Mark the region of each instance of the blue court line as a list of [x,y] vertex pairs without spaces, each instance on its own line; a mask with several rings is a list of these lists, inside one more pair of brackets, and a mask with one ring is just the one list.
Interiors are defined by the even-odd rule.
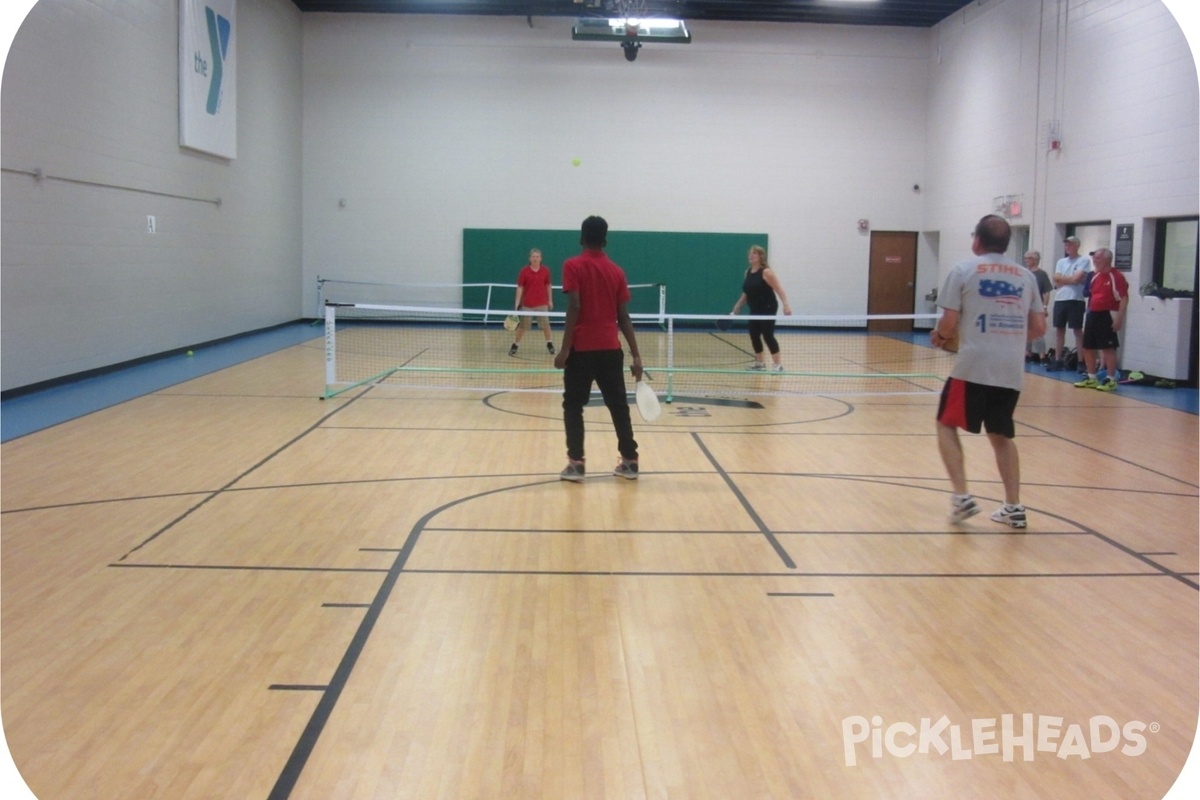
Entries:
[[160,357],[20,394],[0,401],[0,442],[6,442],[174,385],[321,337],[324,330],[322,326],[299,321],[210,344],[193,346],[191,357],[184,351],[168,353]]

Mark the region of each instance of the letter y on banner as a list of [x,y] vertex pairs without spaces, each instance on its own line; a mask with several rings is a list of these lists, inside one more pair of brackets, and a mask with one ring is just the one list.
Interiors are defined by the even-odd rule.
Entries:
[[231,159],[236,158],[237,138],[237,119],[236,0],[179,0],[180,92],[180,145]]

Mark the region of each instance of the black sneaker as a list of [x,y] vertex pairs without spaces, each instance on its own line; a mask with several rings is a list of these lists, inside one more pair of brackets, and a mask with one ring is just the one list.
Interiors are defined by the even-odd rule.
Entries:
[[637,480],[639,475],[638,461],[635,459],[628,459],[622,458],[612,472],[614,475],[629,480]]
[[560,479],[575,482],[582,482],[585,478],[585,461],[579,461],[569,460],[567,465],[560,474]]
[[550,355],[555,355],[556,351],[553,342],[547,342],[546,345],[548,351]]
[[518,350],[518,346],[516,343],[512,343],[507,354],[511,357],[516,357]]

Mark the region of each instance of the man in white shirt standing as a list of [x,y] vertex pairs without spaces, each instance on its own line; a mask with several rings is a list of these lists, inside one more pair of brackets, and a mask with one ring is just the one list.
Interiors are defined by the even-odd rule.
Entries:
[[1055,288],[1053,310],[1053,325],[1055,329],[1055,361],[1047,365],[1047,371],[1058,371],[1064,368],[1065,333],[1068,327],[1073,331],[1076,352],[1082,357],[1082,331],[1086,308],[1083,285],[1091,266],[1090,257],[1079,254],[1080,240],[1075,236],[1068,236],[1064,241],[1066,255],[1056,263],[1053,279]]

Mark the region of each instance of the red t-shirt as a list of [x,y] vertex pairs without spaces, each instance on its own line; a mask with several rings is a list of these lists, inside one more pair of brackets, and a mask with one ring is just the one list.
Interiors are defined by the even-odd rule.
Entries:
[[1091,278],[1088,309],[1092,311],[1117,311],[1120,307],[1120,299],[1128,296],[1128,283],[1123,274],[1113,268],[1104,273],[1096,272]]
[[624,272],[602,251],[586,250],[579,255],[567,260],[563,267],[563,291],[577,294],[580,306],[572,342],[573,349],[581,351],[614,350],[621,348],[618,336],[617,313],[620,304],[629,303],[630,295]]
[[526,307],[533,307],[548,306],[550,302],[551,278],[549,269],[543,265],[536,272],[529,264],[520,270],[516,284],[523,289],[521,304]]

